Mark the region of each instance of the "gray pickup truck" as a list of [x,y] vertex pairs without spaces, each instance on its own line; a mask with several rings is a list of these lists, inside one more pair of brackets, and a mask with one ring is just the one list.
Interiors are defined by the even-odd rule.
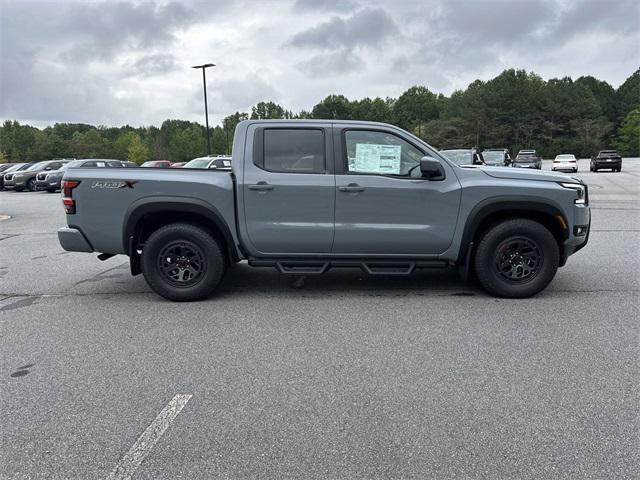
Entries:
[[68,169],[61,189],[68,226],[57,231],[63,249],[78,252],[99,252],[101,260],[116,254],[129,255],[132,275],[142,273],[153,290],[169,300],[188,301],[206,298],[216,289],[229,265],[246,259],[254,267],[275,267],[283,274],[316,275],[336,267],[358,267],[372,275],[407,275],[419,268],[458,267],[465,280],[473,275],[490,294],[507,297],[528,297],[544,289],[570,255],[586,245],[591,225],[587,186],[577,178],[554,173],[509,168],[456,165],[420,139],[396,127],[372,122],[305,120],[250,120],[239,123],[235,132],[231,171],[188,169]]

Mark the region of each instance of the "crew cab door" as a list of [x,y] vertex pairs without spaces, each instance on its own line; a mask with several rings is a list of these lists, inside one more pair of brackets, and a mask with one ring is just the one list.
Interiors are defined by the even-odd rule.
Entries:
[[330,253],[332,245],[334,232],[335,180],[332,169],[328,168],[329,160],[333,163],[331,129],[329,124],[286,125],[275,123],[249,130],[252,140],[252,151],[245,159],[242,189],[246,235],[255,254],[315,254]]
[[445,178],[440,180],[430,180],[423,178],[420,169],[420,158],[429,155],[423,147],[414,144],[410,136],[403,137],[398,130],[335,127],[334,143],[339,143],[341,148],[336,148],[336,201],[334,253],[339,254],[412,255],[437,254],[446,250],[452,242],[457,218],[461,195],[460,186],[451,166],[441,160],[445,173]]

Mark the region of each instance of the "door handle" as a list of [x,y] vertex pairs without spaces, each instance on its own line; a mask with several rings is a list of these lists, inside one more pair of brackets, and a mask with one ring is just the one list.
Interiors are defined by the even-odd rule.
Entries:
[[366,189],[363,187],[355,183],[350,183],[350,184],[346,186],[342,186],[338,187],[338,190],[343,192],[352,193],[362,192]]
[[266,191],[271,190],[275,187],[263,181],[261,181],[256,184],[247,185],[250,190],[262,191]]

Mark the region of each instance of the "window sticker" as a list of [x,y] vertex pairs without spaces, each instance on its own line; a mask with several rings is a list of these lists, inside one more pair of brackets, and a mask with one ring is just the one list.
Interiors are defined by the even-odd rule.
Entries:
[[394,174],[399,175],[401,166],[401,145],[362,144],[357,142],[355,159],[353,170],[359,172],[389,174]]

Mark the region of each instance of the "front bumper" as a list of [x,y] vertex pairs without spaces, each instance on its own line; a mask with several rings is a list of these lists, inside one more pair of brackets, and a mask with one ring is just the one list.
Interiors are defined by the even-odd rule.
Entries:
[[61,185],[61,183],[60,179],[56,180],[46,179],[44,180],[37,180],[36,185],[39,191],[40,190],[56,190],[60,189]]
[[64,250],[76,252],[94,252],[93,248],[81,231],[72,227],[63,227],[58,230],[58,238],[60,243]]
[[[569,256],[584,248],[588,242],[591,230],[591,214],[589,206],[574,206],[574,215],[573,224],[569,233],[569,237],[563,242],[561,254],[560,266],[564,266]],[[577,227],[582,227],[583,232],[579,235],[576,234]]]

